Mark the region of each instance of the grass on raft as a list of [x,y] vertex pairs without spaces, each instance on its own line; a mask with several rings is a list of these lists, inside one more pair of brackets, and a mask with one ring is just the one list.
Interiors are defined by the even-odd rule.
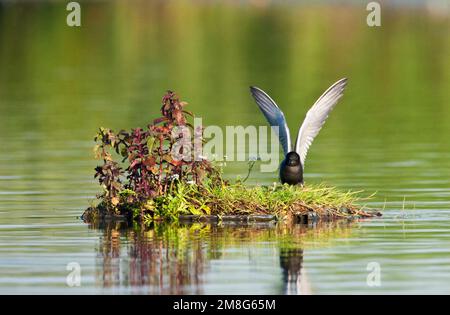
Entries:
[[276,184],[272,186],[248,186],[240,184],[219,187],[209,188],[206,195],[201,195],[202,200],[211,208],[211,214],[224,215],[242,215],[269,214],[281,217],[291,214],[301,215],[313,212],[319,215],[330,215],[344,217],[351,215],[355,215],[362,214],[362,207],[357,205],[371,197],[363,198],[357,196],[362,192],[340,191],[339,189],[321,184],[317,185],[295,186]]
[[[89,215],[119,214],[146,221],[167,220],[177,221],[180,215],[216,215],[220,216],[227,215],[275,215],[279,220],[294,215],[306,215],[313,213],[320,217],[324,216],[336,218],[363,217],[375,216],[363,208],[360,204],[371,197],[359,198],[360,192],[344,191],[321,184],[315,185],[309,184],[303,187],[277,184],[270,186],[249,186],[242,183],[213,185],[206,182],[201,186],[179,182],[171,187],[166,194],[157,197],[140,204],[129,204],[122,202],[113,211],[106,209],[101,201],[96,207],[91,207]],[[127,190],[121,194],[128,195],[135,193]],[[121,197],[121,201],[127,199]]]

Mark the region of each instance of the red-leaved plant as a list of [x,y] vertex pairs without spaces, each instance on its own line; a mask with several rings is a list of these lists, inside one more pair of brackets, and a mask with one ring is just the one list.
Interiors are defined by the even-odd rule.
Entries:
[[[95,175],[104,191],[98,196],[102,201],[102,206],[109,212],[120,213],[130,204],[144,204],[149,200],[170,193],[170,188],[182,181],[201,186],[205,175],[213,180],[220,181],[220,172],[207,160],[199,157],[199,153],[194,147],[194,142],[189,135],[194,135],[194,139],[201,140],[203,132],[201,126],[195,130],[186,117],[193,117],[192,113],[183,109],[188,103],[180,101],[175,92],[169,91],[162,98],[161,117],[156,119],[145,128],[135,128],[128,132],[123,130],[116,134],[111,129],[101,128],[95,138],[97,144],[95,148],[96,157],[104,161],[102,165],[95,168]],[[115,156],[123,158],[120,162],[115,161],[111,151],[115,151]],[[182,155],[183,159],[174,158],[174,152]],[[177,130],[186,130],[187,127],[189,132],[177,132]]]

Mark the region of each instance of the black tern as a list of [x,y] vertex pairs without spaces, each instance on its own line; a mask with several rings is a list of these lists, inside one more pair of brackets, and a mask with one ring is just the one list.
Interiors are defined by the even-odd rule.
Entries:
[[275,129],[278,133],[279,140],[284,150],[285,158],[281,163],[279,173],[281,182],[292,185],[303,184],[303,177],[305,161],[308,150],[314,139],[321,129],[329,114],[342,96],[348,80],[344,78],[335,83],[323,93],[309,110],[298,132],[295,147],[291,147],[291,138],[284,114],[270,96],[262,90],[256,87],[250,87],[251,92],[257,104],[271,126],[277,128]]

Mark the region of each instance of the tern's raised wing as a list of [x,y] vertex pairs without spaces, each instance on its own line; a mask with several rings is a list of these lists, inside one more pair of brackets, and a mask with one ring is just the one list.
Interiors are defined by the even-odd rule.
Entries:
[[329,114],[342,96],[348,79],[344,78],[335,83],[323,93],[310,109],[307,113],[305,118],[299,130],[296,142],[295,150],[300,156],[302,166],[303,168],[308,150],[314,139],[321,129]]
[[291,151],[291,142],[289,130],[283,112],[279,108],[275,102],[271,99],[269,95],[262,90],[256,87],[250,87],[251,92],[257,104],[266,118],[269,123],[272,127],[278,127],[278,134],[279,140],[283,148],[285,155]]

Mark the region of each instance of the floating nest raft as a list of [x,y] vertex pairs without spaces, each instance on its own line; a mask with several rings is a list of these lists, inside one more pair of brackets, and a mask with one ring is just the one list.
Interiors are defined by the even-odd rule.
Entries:
[[138,221],[146,223],[157,221],[202,222],[229,222],[244,223],[282,221],[297,223],[306,223],[344,219],[350,220],[382,216],[381,212],[359,205],[372,196],[364,198],[358,197],[361,192],[343,192],[335,188],[322,185],[310,185],[303,187],[276,184],[272,186],[247,186],[243,184],[224,185],[220,187],[211,187],[207,185],[199,186],[180,183],[177,187],[168,192],[163,196],[159,196],[144,203],[135,202],[127,203],[127,198],[121,197],[118,205],[113,211],[101,202],[96,206],[92,206],[85,211],[82,217],[85,222],[94,222],[100,220],[117,220]]
[[[129,131],[122,130],[117,133],[108,128],[100,128],[95,138],[96,144],[94,148],[95,156],[103,162],[95,168],[95,175],[103,191],[97,195],[98,202],[87,209],[81,217],[87,222],[108,219],[148,223],[158,221],[274,221],[309,222],[313,220],[333,220],[341,218],[349,219],[379,216],[379,212],[367,209],[361,205],[365,201],[358,196],[359,192],[344,192],[332,187],[321,185],[294,186],[275,184],[271,186],[249,186],[240,181],[230,183],[222,178],[222,169],[202,156],[194,144],[203,138],[203,127],[195,127],[188,121],[194,114],[185,110],[186,102],[182,102],[175,93],[169,91],[162,97],[161,108],[161,115],[145,128],[136,128]],[[248,178],[254,164],[249,164]],[[194,141],[186,135],[194,135]],[[183,133],[174,133],[177,130],[183,130]]]

